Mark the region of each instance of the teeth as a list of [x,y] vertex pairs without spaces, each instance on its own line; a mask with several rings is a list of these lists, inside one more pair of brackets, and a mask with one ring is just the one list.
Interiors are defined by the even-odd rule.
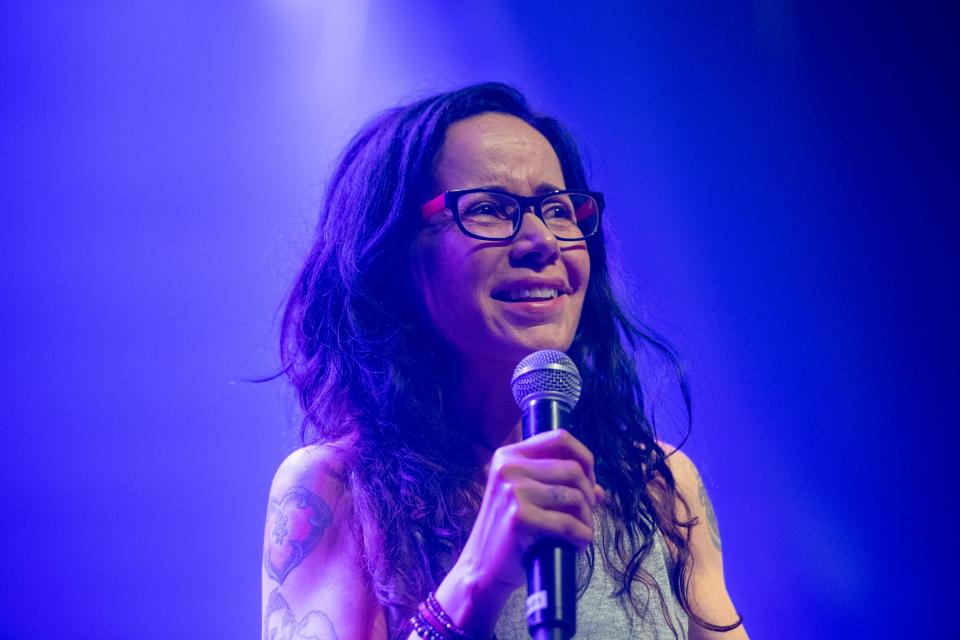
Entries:
[[509,300],[521,300],[530,298],[543,299],[550,299],[555,298],[560,294],[556,288],[542,287],[540,288],[534,288],[526,290],[514,291],[508,292]]

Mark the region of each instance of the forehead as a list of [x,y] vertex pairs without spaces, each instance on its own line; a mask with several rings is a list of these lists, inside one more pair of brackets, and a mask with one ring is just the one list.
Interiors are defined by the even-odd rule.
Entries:
[[498,186],[521,193],[541,191],[544,184],[563,189],[563,172],[558,158],[550,143],[541,133],[519,118],[501,113],[484,113],[454,123],[448,127],[443,146],[435,164],[434,175],[442,190],[488,186]]

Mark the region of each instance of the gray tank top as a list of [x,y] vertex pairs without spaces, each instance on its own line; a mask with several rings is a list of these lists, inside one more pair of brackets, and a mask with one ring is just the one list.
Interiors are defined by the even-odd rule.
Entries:
[[[661,533],[656,531],[653,545],[643,562],[643,567],[658,585],[664,599],[666,611],[661,608],[659,596],[653,592],[646,595],[642,584],[635,586],[640,600],[646,600],[645,614],[639,620],[629,603],[618,599],[613,595],[619,586],[606,571],[600,553],[596,554],[594,572],[586,590],[577,603],[577,623],[576,640],[607,640],[620,639],[643,640],[687,640],[688,617],[676,600],[670,587],[667,567],[669,553]],[[526,586],[513,593],[502,611],[495,630],[497,640],[529,640],[525,614]],[[586,567],[586,559],[581,553],[578,557],[578,574]],[[595,540],[595,545],[599,545],[599,526]]]

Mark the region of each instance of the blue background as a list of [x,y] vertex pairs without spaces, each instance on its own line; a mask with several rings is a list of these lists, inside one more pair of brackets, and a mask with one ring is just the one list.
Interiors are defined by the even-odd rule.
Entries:
[[284,385],[243,382],[274,370],[279,306],[304,250],[334,156],[360,124],[380,108],[436,90],[490,78],[518,84],[538,109],[568,121],[592,155],[594,186],[608,197],[610,226],[639,313],[675,340],[691,362],[696,422],[689,448],[711,490],[723,533],[728,585],[753,638],[949,637],[955,603],[954,511],[957,290],[956,39],[946,13],[918,3],[818,6],[784,0],[715,3],[424,2],[274,0],[242,3],[3,3],[0,13],[0,291],[1,545],[0,638],[248,638],[259,636],[261,538],[271,472],[295,442],[296,406]]

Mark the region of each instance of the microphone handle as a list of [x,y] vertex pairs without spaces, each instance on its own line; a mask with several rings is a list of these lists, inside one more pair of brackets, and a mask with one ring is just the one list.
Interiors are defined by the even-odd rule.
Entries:
[[[536,640],[567,640],[573,637],[576,631],[576,584],[575,547],[563,541],[545,540],[534,545],[528,553],[525,562],[528,580],[528,594],[526,605],[528,629],[532,638]],[[523,410],[522,423],[524,439],[547,431],[569,427],[571,408],[568,404],[552,398],[543,398],[530,401]]]

